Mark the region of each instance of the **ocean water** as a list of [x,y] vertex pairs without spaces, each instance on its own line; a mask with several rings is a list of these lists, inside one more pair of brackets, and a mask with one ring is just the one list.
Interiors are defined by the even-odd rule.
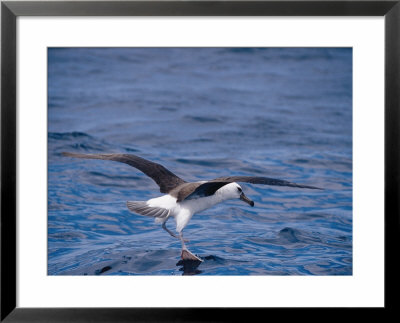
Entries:
[[[49,48],[48,53],[48,275],[352,275],[352,50],[348,48]],[[127,165],[110,161],[75,159],[62,156],[63,151],[89,153],[132,153],[162,164],[188,182],[232,175],[253,175],[270,177],[321,187],[323,191],[284,187],[242,184],[245,194],[256,202],[253,208],[239,200],[225,202],[193,216],[184,232],[188,248],[205,261],[192,266],[180,261],[180,241],[172,237],[150,218],[131,213],[126,207],[127,200],[145,200],[161,195],[156,184],[139,171]],[[174,231],[174,222],[172,218],[166,225]]]

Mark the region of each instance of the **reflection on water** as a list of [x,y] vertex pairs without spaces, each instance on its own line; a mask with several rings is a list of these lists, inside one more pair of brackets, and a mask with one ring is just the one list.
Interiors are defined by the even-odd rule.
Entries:
[[[133,257],[129,255],[123,255],[118,259],[110,259],[101,261],[93,265],[83,266],[78,269],[70,271],[67,275],[106,275],[127,274],[122,272],[121,268],[132,270],[148,270],[151,268],[165,266],[167,262],[164,260],[165,254],[163,251],[158,253],[151,253],[151,259],[149,254],[141,258],[139,257]],[[180,273],[183,275],[195,275],[203,273],[203,269],[211,268],[217,265],[221,266],[228,263],[215,255],[209,255],[202,258],[202,261],[196,260],[186,260],[180,259],[175,265]],[[169,271],[175,271],[175,268],[171,267]],[[145,265],[149,268],[144,268]],[[167,263],[171,265],[171,262]]]
[[202,271],[197,269],[202,262],[203,261],[193,260],[182,260],[182,259],[175,265],[180,266],[179,271],[183,271],[182,275],[194,275],[202,273]]

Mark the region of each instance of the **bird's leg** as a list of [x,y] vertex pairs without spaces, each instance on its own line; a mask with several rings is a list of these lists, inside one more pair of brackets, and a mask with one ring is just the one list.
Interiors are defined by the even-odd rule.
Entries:
[[[173,237],[177,238],[178,239],[182,239],[179,237],[171,231],[166,227],[166,220],[164,223],[163,221],[162,228],[166,231]],[[184,239],[184,242],[188,242],[189,240]]]
[[182,250],[188,250],[185,244],[185,240],[183,239],[183,235],[182,230],[179,234],[179,237],[181,241],[182,245]]
[[176,235],[166,227],[166,222],[167,221],[163,222],[162,227],[164,230],[168,232],[171,236],[176,238],[178,239],[180,238]]
[[182,244],[182,248],[181,257],[183,260],[197,261],[202,262],[203,260],[191,253],[187,248],[185,244],[185,240],[183,238],[182,230],[179,234],[179,238],[180,238]]

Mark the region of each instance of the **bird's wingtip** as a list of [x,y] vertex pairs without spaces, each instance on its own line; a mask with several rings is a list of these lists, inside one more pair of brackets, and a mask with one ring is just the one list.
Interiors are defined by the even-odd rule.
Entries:
[[317,187],[313,186],[308,187],[311,189],[322,190],[324,190],[324,188]]
[[324,190],[324,188],[317,187],[313,186],[307,186],[309,185],[305,186],[307,185],[301,187],[304,188],[316,190]]

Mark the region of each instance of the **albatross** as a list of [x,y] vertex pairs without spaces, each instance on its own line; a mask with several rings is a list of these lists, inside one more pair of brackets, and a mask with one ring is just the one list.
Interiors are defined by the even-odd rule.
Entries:
[[[127,164],[139,170],[156,182],[164,195],[144,201],[127,201],[127,208],[133,213],[154,218],[156,222],[162,224],[162,228],[170,234],[171,236],[180,240],[182,245],[181,257],[183,260],[202,261],[202,259],[191,253],[184,243],[188,241],[183,238],[183,231],[194,214],[205,210],[219,203],[233,199],[239,199],[253,207],[255,203],[245,195],[242,188],[237,182],[243,182],[253,184],[273,185],[299,188],[314,189],[320,189],[317,187],[293,183],[288,181],[266,177],[246,176],[236,176],[220,177],[207,181],[188,182],[182,179],[161,165],[132,154],[83,154],[79,153],[63,152],[64,156],[77,158],[90,159],[110,160]],[[177,235],[166,227],[166,223],[171,216],[175,219]]]

